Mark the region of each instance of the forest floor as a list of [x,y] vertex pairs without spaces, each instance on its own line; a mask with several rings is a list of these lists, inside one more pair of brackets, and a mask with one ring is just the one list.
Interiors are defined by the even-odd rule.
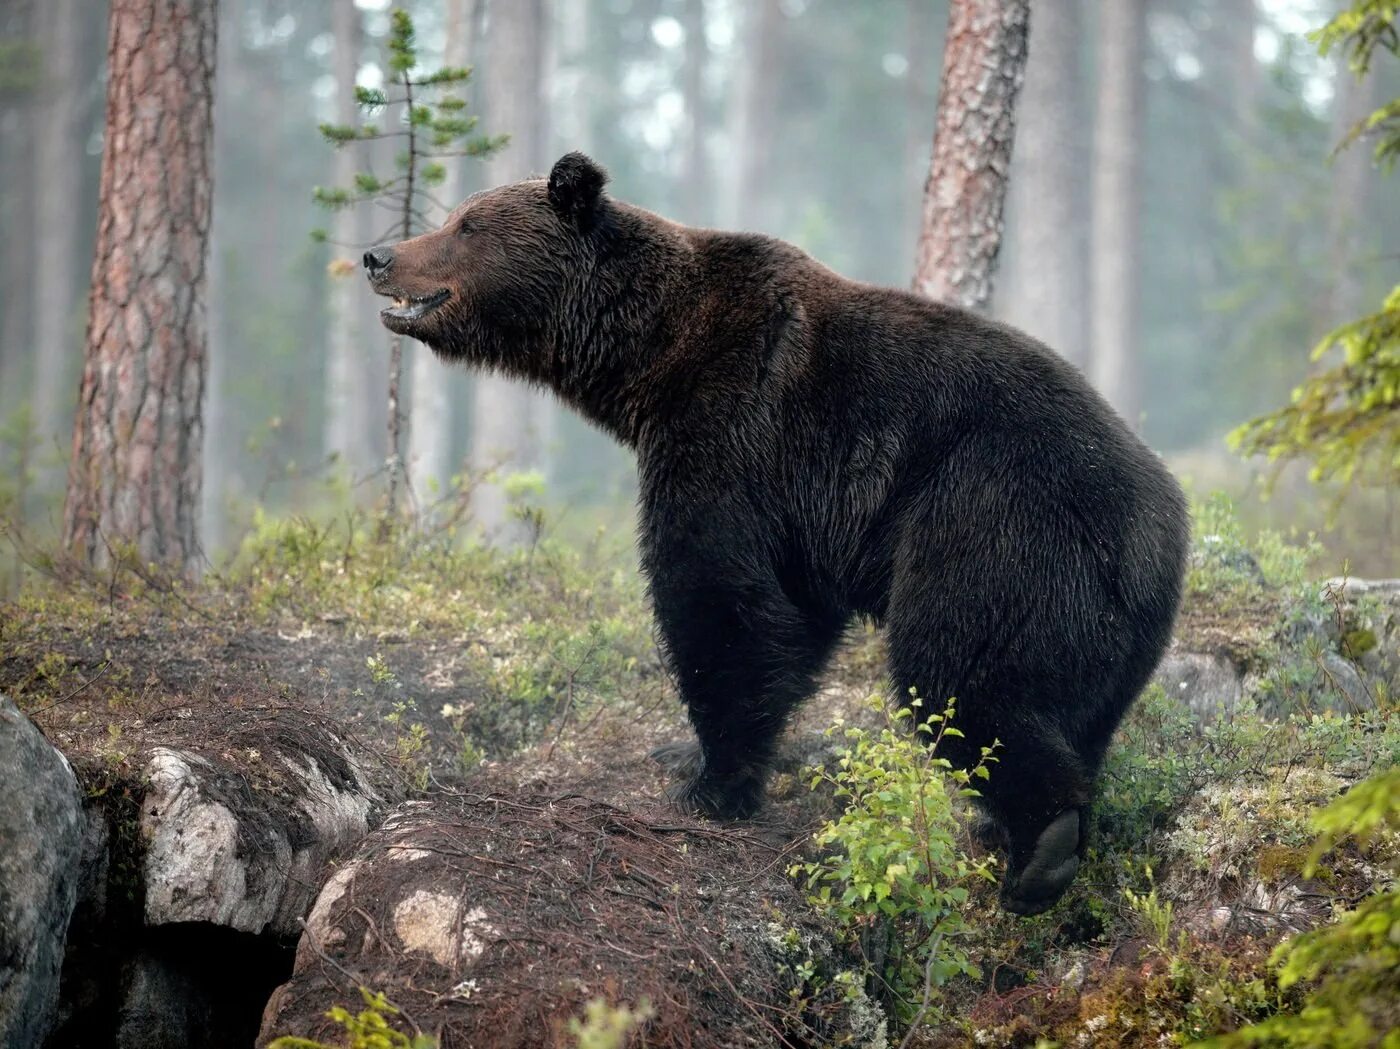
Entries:
[[[879,1044],[875,1025],[848,1015],[878,1000],[893,1015],[884,1036],[897,1045],[919,1004],[890,991],[862,951],[870,932],[809,901],[789,868],[822,854],[812,836],[843,808],[828,786],[810,790],[807,768],[839,766],[845,736],[827,731],[835,722],[876,732],[884,719],[866,700],[882,688],[882,646],[876,631],[858,628],[792,726],[761,818],[733,829],[678,816],[665,802],[666,775],[645,756],[658,743],[690,738],[682,711],[655,649],[643,588],[627,560],[549,545],[506,555],[441,543],[374,543],[350,529],[299,522],[266,526],[231,569],[190,587],[129,563],[96,575],[41,561],[46,575],[0,609],[0,685],[72,761],[85,788],[140,803],[140,756],[154,745],[185,747],[238,765],[273,742],[285,750],[320,723],[364,753],[385,796],[429,803],[460,833],[495,841],[494,864],[516,865],[514,891],[536,904],[534,933],[522,923],[515,939],[556,930],[557,966],[571,954],[609,977],[573,988],[533,1012],[507,1013],[479,995],[473,1024],[552,1025],[556,1045],[586,1044],[560,1018],[597,996],[611,1003],[623,1044],[685,1044],[697,1031],[752,1030],[752,1044]],[[1333,614],[1301,572],[1304,556],[1275,543],[1252,554],[1230,536],[1227,549],[1199,549],[1176,644],[1245,666],[1275,703],[1308,696],[1294,716],[1266,718],[1246,709],[1203,728],[1178,700],[1152,688],[1125,723],[1106,770],[1090,856],[1068,896],[1047,914],[1024,920],[999,911],[993,882],[969,878],[962,946],[975,969],[932,994],[908,1045],[1182,1045],[1298,1005],[1298,991],[1280,991],[1267,956],[1276,942],[1383,887],[1397,842],[1344,848],[1305,878],[1312,812],[1367,775],[1400,759],[1400,722],[1382,685],[1369,710],[1319,712],[1316,638],[1298,626]],[[462,1004],[423,974],[381,987],[415,1025],[453,1046]],[[353,987],[331,979],[283,1014],[308,1035],[306,1011],[353,999]],[[415,851],[441,850],[442,826],[407,821],[379,831],[378,845],[412,832]],[[579,924],[579,895],[595,893],[594,868],[608,870],[601,930]],[[744,915],[771,943],[699,928],[737,930]],[[957,845],[972,861],[988,857],[962,830]],[[479,862],[436,875],[486,877]],[[645,996],[651,1019],[625,1013]],[[600,936],[617,950],[593,959]]]

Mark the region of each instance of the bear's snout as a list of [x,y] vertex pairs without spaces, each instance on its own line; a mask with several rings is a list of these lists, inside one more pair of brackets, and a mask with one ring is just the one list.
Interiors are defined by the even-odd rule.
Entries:
[[381,276],[393,265],[394,255],[391,249],[381,247],[370,249],[363,254],[363,265],[369,278],[373,280]]

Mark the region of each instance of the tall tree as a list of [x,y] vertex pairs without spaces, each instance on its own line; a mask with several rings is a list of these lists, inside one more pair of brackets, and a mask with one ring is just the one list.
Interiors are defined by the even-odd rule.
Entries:
[[[202,547],[211,561],[225,549],[235,476],[233,467],[235,446],[232,423],[229,360],[231,345],[227,317],[228,277],[226,261],[232,236],[230,208],[220,206],[211,217],[207,293],[207,370],[204,411],[203,482],[200,533]],[[220,33],[216,63],[219,73],[215,86],[213,168],[223,172],[233,167],[232,115],[246,97],[238,56],[241,40],[236,28],[242,25],[247,0],[221,0],[221,15],[235,31]]]
[[32,412],[39,435],[47,439],[59,433],[72,402],[67,382],[78,356],[77,307],[79,297],[78,224],[73,221],[73,208],[81,198],[83,145],[80,126],[81,94],[87,81],[82,65],[81,33],[83,21],[77,0],[48,0],[38,6],[43,68],[42,84],[36,96],[38,136],[34,153],[35,223],[44,233],[33,242],[35,367]]
[[1098,71],[1091,189],[1093,205],[1091,252],[1091,376],[1098,389],[1131,426],[1138,426],[1141,403],[1138,334],[1139,301],[1140,189],[1138,162],[1141,143],[1144,101],[1145,0],[1107,0],[1099,6],[1097,51]]
[[1262,84],[1259,65],[1255,58],[1254,41],[1258,20],[1255,0],[1227,0],[1223,10],[1223,21],[1219,56],[1230,73],[1229,79],[1230,101],[1239,134],[1250,135],[1254,130],[1260,88]]
[[[1372,199],[1376,183],[1374,157],[1364,141],[1349,148],[1339,148],[1332,159],[1331,192],[1328,198],[1327,232],[1330,267],[1321,327],[1325,331],[1360,312],[1366,300],[1367,289],[1363,277],[1369,268],[1361,263],[1368,244],[1366,225],[1372,212]],[[1347,142],[1352,129],[1383,104],[1379,71],[1363,77],[1353,76],[1344,53],[1335,53],[1335,90],[1331,115],[1333,144]]]
[[[329,283],[325,401],[323,421],[323,455],[338,455],[352,476],[365,472],[372,460],[369,419],[368,369],[361,341],[364,336],[354,298],[362,293],[359,282],[348,278],[359,275],[357,266],[345,273],[338,268]],[[336,123],[344,127],[357,120],[356,82],[361,44],[360,14],[354,0],[332,0],[331,16]],[[333,185],[352,185],[356,171],[364,167],[363,147],[355,143],[335,150],[333,161]],[[330,236],[342,250],[358,242],[359,220],[352,209],[342,209],[332,216]]]
[[[543,168],[544,119],[542,89],[544,66],[545,0],[514,0],[493,5],[487,30],[490,61],[484,85],[486,113],[493,127],[510,135],[510,145],[488,161],[488,179],[492,186],[524,179]],[[530,390],[518,383],[495,375],[481,375],[476,382],[471,450],[474,469],[478,475],[499,468],[522,470],[533,466],[537,459],[536,430],[540,417]],[[475,492],[473,509],[477,522],[489,537],[506,544],[518,541],[522,534],[508,521],[509,509],[506,491],[500,483],[482,483]]]
[[913,288],[928,297],[953,302],[968,308],[982,308],[990,298],[1003,224],[1002,217],[1015,128],[1015,105],[1026,65],[1029,0],[953,0],[950,7],[930,172],[924,190],[923,212]]
[[697,224],[707,222],[709,211],[710,180],[705,138],[706,126],[705,76],[709,55],[709,48],[706,36],[706,0],[685,0],[681,13],[685,36],[681,84],[686,120],[686,129],[682,178],[684,220]]
[[746,14],[741,24],[742,36],[741,63],[730,116],[734,154],[729,165],[730,176],[726,186],[723,224],[740,229],[755,229],[763,220],[767,196],[768,164],[777,109],[777,77],[781,63],[777,54],[780,44],[783,13],[780,0],[754,0],[744,6]]
[[[409,421],[409,475],[421,511],[434,484],[446,484],[452,477],[451,444],[452,433],[448,382],[441,365],[424,345],[419,344],[412,347],[413,359]],[[467,67],[470,63],[477,9],[482,0],[447,0],[444,51],[444,65],[451,67]],[[450,165],[441,193],[442,203],[454,208],[465,195],[464,160]]]
[[1031,23],[1025,81],[1019,106],[1015,147],[1011,165],[1007,270],[997,296],[999,315],[1037,337],[1080,366],[1088,361],[1088,258],[1089,198],[1082,172],[1088,144],[1081,76],[1081,0],[1063,0],[1037,9]]
[[201,409],[206,367],[205,289],[212,196],[211,174],[213,86],[217,33],[217,0],[112,0],[108,26],[108,78],[97,241],[94,255],[84,370],[74,432],[64,524],[65,545],[94,565],[106,562],[111,542],[132,543],[140,557],[190,573],[198,570],[202,429]]
[[0,12],[0,138],[6,145],[0,152],[0,184],[7,188],[0,196],[0,413],[15,408],[15,397],[23,386],[21,376],[31,354],[32,310],[21,305],[29,303],[34,269],[30,246],[36,242],[32,200],[35,171],[31,161],[34,126],[32,98],[39,81],[39,49],[33,38],[36,33],[34,0],[17,0]]

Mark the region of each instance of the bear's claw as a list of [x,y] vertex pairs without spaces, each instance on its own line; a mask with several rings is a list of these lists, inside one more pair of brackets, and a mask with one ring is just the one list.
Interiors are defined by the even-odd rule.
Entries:
[[1079,809],[1071,809],[1062,813],[1041,832],[1028,858],[1019,870],[1009,871],[1001,893],[1001,905],[1006,911],[1025,916],[1039,914],[1057,902],[1075,876],[1080,863],[1079,848],[1081,841],[1081,817]]

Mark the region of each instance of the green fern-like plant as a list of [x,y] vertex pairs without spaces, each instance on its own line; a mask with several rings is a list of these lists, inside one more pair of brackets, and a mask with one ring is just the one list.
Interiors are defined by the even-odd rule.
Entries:
[[[420,70],[414,23],[408,12],[398,7],[392,11],[388,43],[386,88],[357,86],[354,98],[367,117],[382,118],[383,124],[367,120],[356,125],[320,124],[322,138],[337,149],[356,143],[392,138],[402,139],[403,147],[396,155],[394,175],[385,177],[370,171],[356,172],[349,186],[315,187],[312,200],[328,210],[378,205],[394,214],[393,223],[377,240],[405,240],[429,228],[431,211],[445,212],[447,205],[434,200],[430,192],[448,179],[445,161],[485,157],[506,144],[507,136],[486,136],[477,130],[477,120],[456,90],[466,86],[473,72],[468,67],[445,67],[432,71]],[[387,474],[387,503],[384,528],[397,517],[398,492],[404,470],[399,392],[402,372],[402,336],[390,338],[389,405],[389,452]],[[313,230],[313,240],[326,241],[325,230]]]

